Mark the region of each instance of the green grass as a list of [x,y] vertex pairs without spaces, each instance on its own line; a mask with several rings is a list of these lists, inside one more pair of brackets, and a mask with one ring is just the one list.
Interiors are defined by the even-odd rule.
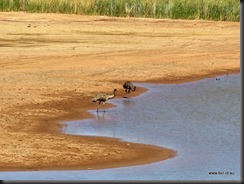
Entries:
[[203,19],[210,20],[233,21],[240,21],[240,0],[0,0],[0,11],[20,11],[40,13],[65,13],[70,14],[93,15],[102,15],[120,17],[137,17],[160,18],[183,19]]

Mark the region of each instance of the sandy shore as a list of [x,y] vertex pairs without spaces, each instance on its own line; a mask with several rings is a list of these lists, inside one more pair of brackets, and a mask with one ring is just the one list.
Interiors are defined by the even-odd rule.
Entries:
[[[117,99],[125,95],[122,86],[125,81],[164,83],[176,83],[196,80],[207,77],[240,72],[240,22],[193,21],[132,18],[89,17],[74,15],[45,14],[7,13],[0,12],[0,86],[1,90],[0,95],[0,148],[0,170],[41,170],[64,169],[93,169],[144,164],[175,157],[178,151],[147,145],[135,144],[108,138],[65,135],[60,132],[61,125],[57,122],[93,117],[86,110],[94,109],[98,106],[90,101],[97,92],[112,93],[114,87],[118,89]],[[139,88],[132,96],[145,92],[145,89]],[[106,107],[112,107],[111,103]]]

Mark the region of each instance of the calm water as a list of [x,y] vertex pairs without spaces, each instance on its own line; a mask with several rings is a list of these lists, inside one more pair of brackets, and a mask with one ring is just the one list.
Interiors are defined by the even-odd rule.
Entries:
[[[187,83],[175,85],[135,84],[149,89],[147,92],[137,97],[129,99],[114,99],[110,101],[118,106],[116,108],[108,109],[106,113],[91,111],[95,116],[95,118],[81,121],[65,122],[68,126],[64,129],[64,133],[71,134],[114,137],[127,141],[157,145],[177,150],[178,154],[175,158],[151,164],[100,170],[78,171],[52,171],[18,172],[0,172],[0,179],[9,180],[9,179],[20,180],[36,179],[47,180],[151,180],[240,180],[240,160],[241,114],[241,90],[240,75],[219,76],[220,81],[213,78]],[[217,172],[217,174],[209,174],[209,172]]]

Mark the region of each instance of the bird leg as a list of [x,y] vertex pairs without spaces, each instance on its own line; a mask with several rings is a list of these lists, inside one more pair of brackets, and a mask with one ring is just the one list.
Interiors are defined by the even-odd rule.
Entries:
[[101,101],[99,101],[97,109],[97,113],[98,112],[100,105]]
[[103,102],[103,107],[105,113],[105,102]]
[[127,95],[123,97],[126,98],[128,97],[128,89],[126,88],[125,90],[126,94]]
[[128,99],[129,98],[130,88],[129,87],[127,94]]

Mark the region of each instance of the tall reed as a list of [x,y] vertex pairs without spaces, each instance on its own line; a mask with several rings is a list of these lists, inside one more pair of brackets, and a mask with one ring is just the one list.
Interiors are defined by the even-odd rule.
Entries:
[[204,19],[211,20],[234,21],[240,21],[240,0],[0,0],[0,11],[20,11],[42,13],[67,13],[87,15],[101,15],[121,17],[140,17],[161,18],[184,19]]

